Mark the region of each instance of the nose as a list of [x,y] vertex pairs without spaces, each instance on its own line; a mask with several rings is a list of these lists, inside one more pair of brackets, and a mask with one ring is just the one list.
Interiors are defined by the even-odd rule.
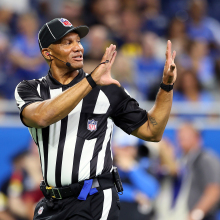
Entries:
[[72,47],[72,51],[76,52],[81,51],[83,51],[83,46],[81,45],[82,44],[76,41],[75,40]]

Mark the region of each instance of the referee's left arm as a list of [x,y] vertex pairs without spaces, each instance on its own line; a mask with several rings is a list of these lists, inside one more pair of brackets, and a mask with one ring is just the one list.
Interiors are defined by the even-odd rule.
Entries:
[[[172,90],[168,92],[160,88],[154,105],[150,111],[148,111],[148,120],[142,125],[138,128],[132,132],[132,135],[136,136],[144,140],[149,141],[157,142],[161,140],[164,131],[169,118],[170,113],[172,105],[173,95],[173,90]],[[166,59],[163,75],[163,84],[168,85],[173,85],[176,79],[177,75],[176,65],[175,65],[174,61],[176,53],[175,50],[171,56],[171,42],[169,41],[167,42]]]

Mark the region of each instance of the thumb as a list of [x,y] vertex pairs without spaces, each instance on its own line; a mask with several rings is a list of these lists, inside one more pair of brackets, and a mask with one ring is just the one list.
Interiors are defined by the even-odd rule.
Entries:
[[120,83],[116,80],[114,79],[112,79],[112,84],[115,84],[119,87],[121,87]]

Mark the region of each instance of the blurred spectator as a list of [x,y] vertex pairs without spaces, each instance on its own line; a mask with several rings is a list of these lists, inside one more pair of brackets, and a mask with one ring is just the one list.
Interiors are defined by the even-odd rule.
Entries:
[[9,36],[5,34],[3,34],[0,30],[0,96],[2,96],[6,98],[8,94],[7,85],[6,86],[8,78],[11,72],[10,64],[8,59],[9,41]]
[[64,17],[70,21],[73,25],[73,26],[77,26],[84,25],[85,23],[83,19],[83,12],[84,0],[63,0],[62,3],[61,10],[61,14],[60,12],[61,17]]
[[86,3],[89,5],[88,9],[89,7],[88,13],[92,13],[88,16],[87,14],[87,21],[88,25],[100,24],[104,24],[108,26],[108,24],[110,24],[112,19],[114,20],[115,17],[118,17],[121,9],[121,1],[115,0],[93,0],[95,1],[90,1]]
[[[61,13],[62,3],[64,1],[60,0],[49,0],[51,1],[45,0],[35,0],[34,3],[35,3],[34,8],[31,8],[35,10],[37,9],[41,20],[43,17],[42,24],[56,17],[59,17]],[[33,4],[33,1],[32,2]]]
[[168,25],[168,20],[163,14],[160,9],[161,9],[160,0],[146,0],[144,1],[145,5],[145,9],[143,11],[144,18],[142,24],[142,31],[144,32],[148,31],[156,33],[159,36],[164,36],[166,33],[166,29]]
[[203,149],[201,136],[197,130],[190,124],[186,123],[179,128],[177,135],[179,144],[182,151],[182,158],[177,162],[172,146],[167,142],[161,142],[160,147],[160,154],[162,165],[166,170],[167,176],[162,183],[162,187],[159,197],[158,195],[157,209],[158,219],[181,220],[196,220],[194,219],[212,220],[216,219],[217,206],[220,198],[220,166],[219,159],[213,153]]
[[21,153],[14,157],[13,161],[14,167],[14,171],[10,180],[8,189],[8,193],[9,199],[8,198],[9,209],[13,215],[20,220],[29,220],[33,219],[34,209],[36,204],[43,196],[42,192],[40,191],[39,184],[42,179],[40,163],[38,156],[37,146],[33,142],[31,147],[30,152],[25,151]]
[[20,14],[28,12],[30,9],[29,0],[21,0],[17,1],[11,0],[1,0],[0,3],[0,8],[2,8],[12,11],[12,12]]
[[134,220],[134,219],[143,220],[151,219],[150,217],[152,213],[152,203],[158,191],[158,184],[156,179],[150,174],[147,171],[138,161],[138,155],[137,144],[138,140],[135,136],[130,136],[118,130],[115,134],[114,139],[114,145],[113,145],[115,164],[118,168],[120,176],[122,180],[124,190],[123,195],[120,195],[121,211],[119,219]]
[[2,186],[1,185],[0,192],[0,219],[3,220],[15,220],[15,219],[12,215],[8,209],[8,195],[7,190],[8,188],[9,180],[6,180]]
[[95,25],[90,28],[90,31],[87,38],[83,41],[84,51],[84,57],[87,59],[93,59],[98,61],[98,63],[101,59],[107,46],[109,45],[108,38],[108,30],[105,26],[101,25]]
[[124,30],[123,32],[122,12],[121,12],[124,7],[122,1],[114,0],[96,0],[94,1],[88,2],[89,6],[86,14],[87,18],[86,23],[89,25],[94,25],[101,24],[105,26],[109,29],[110,33],[109,34],[111,38],[117,46],[117,50],[118,49],[122,46],[124,42],[123,38]]
[[9,9],[3,8],[0,7],[0,95],[5,97],[6,99],[8,92],[7,87],[6,85],[8,77],[7,74],[10,74],[11,70],[10,65],[10,63],[8,59],[8,53],[10,44],[9,43],[12,36],[11,35],[12,33],[10,27],[10,23],[12,19],[13,13]]
[[121,13],[122,24],[121,28],[122,34],[122,39],[124,43],[123,44],[120,49],[125,56],[132,57],[132,58],[137,56],[141,54],[141,44],[140,46],[141,34],[140,30],[141,22],[140,17],[136,10],[126,9]]
[[[0,33],[5,35],[5,36],[9,37],[11,33],[10,27],[9,25],[13,15],[13,12],[10,10],[5,8],[1,8],[0,6]],[[1,43],[0,45],[2,46]]]
[[207,18],[206,12],[207,8],[207,4],[206,0],[193,0],[189,2],[190,6],[189,8],[190,18],[188,25],[187,32],[190,38],[194,40],[202,40],[211,43],[220,43],[220,34],[219,36],[220,30],[220,25],[218,21],[212,18],[208,17]]
[[198,102],[210,102],[214,100],[214,98],[208,91],[204,90],[202,85],[198,78],[197,74],[191,70],[190,69],[189,70],[185,70],[185,71],[180,73],[178,77],[179,77],[177,87],[176,85],[176,90],[178,90],[174,92],[174,95],[173,100],[175,101],[179,101]]
[[187,12],[186,12],[188,5],[189,1],[187,0],[160,0],[161,2],[161,6],[163,10],[162,10],[164,14],[168,18],[178,17],[180,16],[184,18],[185,17],[186,19],[187,15]]
[[173,48],[174,48],[178,55],[180,55],[185,52],[184,48],[188,45],[185,44],[189,41],[187,41],[186,26],[185,22],[184,22],[178,18],[174,17],[170,22],[168,28],[168,32],[167,39],[171,40]]
[[112,74],[115,79],[119,81],[122,86],[128,91],[130,95],[138,101],[143,101],[145,98],[139,91],[134,82],[134,63],[132,62],[130,62],[130,60],[120,52],[117,55],[117,59],[116,59],[112,68]]
[[210,55],[210,51],[207,42],[203,41],[189,41],[186,49],[186,53],[181,55],[181,53],[179,59],[179,64],[185,69],[192,69],[197,75],[203,86],[211,91],[214,87],[215,89],[214,67],[214,61],[212,57]]
[[217,0],[209,0],[208,3],[208,5],[209,15],[213,17],[214,18],[216,18],[219,22],[220,20],[220,16],[219,12],[220,2]]
[[[134,81],[138,89],[146,99],[151,99],[150,96],[154,99],[156,95],[159,85],[162,76],[164,63],[159,59],[155,56],[155,50],[157,37],[154,33],[148,32],[143,35],[142,40],[142,56],[138,57],[134,62],[135,62],[135,70]],[[154,92],[154,94],[151,93]]]
[[10,60],[14,66],[15,66],[16,70],[13,77],[14,83],[10,81],[9,85],[13,91],[17,83],[23,80],[27,80],[35,78],[37,79],[44,75],[48,71],[48,67],[40,53],[37,34],[39,26],[37,16],[31,12],[26,14],[22,14],[19,18],[18,23],[18,27],[20,34],[16,36],[11,46],[10,56]]

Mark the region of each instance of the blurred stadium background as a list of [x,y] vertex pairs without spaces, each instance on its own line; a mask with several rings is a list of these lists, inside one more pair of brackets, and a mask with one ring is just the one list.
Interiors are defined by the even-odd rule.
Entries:
[[[56,17],[66,17],[74,26],[87,25],[91,28],[88,36],[81,41],[84,48],[84,68],[85,72],[91,72],[100,61],[106,47],[111,43],[116,44],[118,53],[115,63],[112,69],[112,73],[135,99],[139,101],[141,107],[149,110],[153,105],[161,80],[165,58],[166,43],[169,38],[172,42],[172,49],[177,51],[176,61],[178,72],[178,79],[174,86],[174,100],[171,115],[164,134],[164,139],[168,140],[174,148],[176,160],[180,154],[177,132],[183,123],[188,122],[192,123],[201,133],[204,148],[212,151],[218,158],[220,154],[220,55],[220,0],[215,0],[79,0],[0,0],[0,168],[0,220],[31,219],[34,205],[39,198],[38,183],[41,178],[39,168],[39,160],[36,147],[32,142],[27,128],[20,122],[19,113],[14,100],[14,90],[19,81],[42,77],[47,74],[48,67],[40,53],[37,40],[37,34],[40,27],[46,22]],[[156,194],[151,196],[146,194],[151,203],[151,208],[147,207],[137,208],[138,204],[143,206],[144,200],[141,196],[135,199],[128,195],[124,202],[136,204],[135,209],[143,216],[136,219],[156,219],[154,202],[160,191],[160,182],[151,172],[152,182]],[[117,131],[112,143],[116,148],[115,153],[119,147],[124,150],[124,146],[138,146],[141,151],[141,160],[135,157],[136,163],[144,163],[142,159],[150,158],[149,153],[152,146],[139,140],[132,140]],[[156,162],[149,159],[147,163],[161,165],[160,160]],[[149,174],[149,169],[145,167],[145,171]],[[129,207],[125,211],[129,213]]]

